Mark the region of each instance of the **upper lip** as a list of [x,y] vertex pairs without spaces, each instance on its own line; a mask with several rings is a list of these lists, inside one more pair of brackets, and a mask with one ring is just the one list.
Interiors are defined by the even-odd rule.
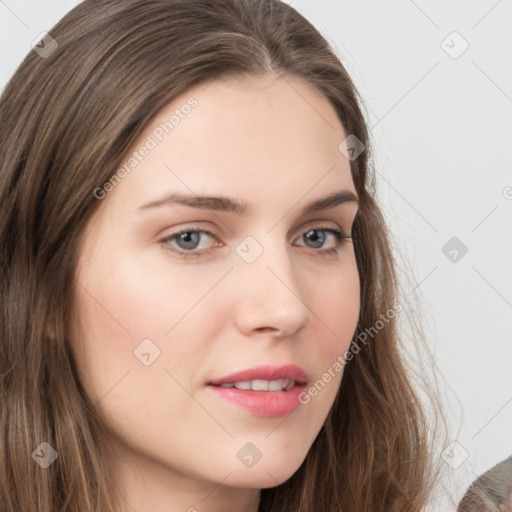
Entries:
[[266,380],[270,381],[280,379],[286,379],[293,380],[299,384],[305,384],[307,381],[307,374],[302,368],[296,365],[289,365],[277,366],[263,365],[212,380],[207,384],[214,385],[218,385],[226,383],[231,383],[256,380]]

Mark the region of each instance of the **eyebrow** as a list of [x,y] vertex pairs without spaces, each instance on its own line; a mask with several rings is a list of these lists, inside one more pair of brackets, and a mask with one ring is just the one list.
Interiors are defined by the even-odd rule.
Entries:
[[[249,205],[242,201],[223,196],[202,196],[171,193],[160,199],[152,201],[141,206],[138,211],[176,204],[178,204],[206,210],[221,211],[243,215],[249,214],[250,210]],[[304,215],[323,210],[330,209],[345,203],[353,203],[358,204],[358,198],[351,190],[343,190],[333,193],[323,198],[318,199],[308,204],[302,209],[301,214]]]

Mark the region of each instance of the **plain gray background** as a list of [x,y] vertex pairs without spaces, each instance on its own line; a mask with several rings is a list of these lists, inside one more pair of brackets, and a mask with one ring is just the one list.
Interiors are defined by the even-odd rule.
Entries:
[[[509,269],[512,258],[512,174],[511,170],[512,100],[512,30],[512,3],[502,0],[444,2],[401,0],[386,1],[287,0],[322,32],[337,52],[363,97],[373,138],[378,195],[394,236],[398,253],[403,254],[411,267],[414,286],[403,291],[423,301],[422,312],[430,345],[435,352],[452,397],[448,413],[452,427],[451,442],[456,442],[444,454],[451,495],[456,501],[473,478],[512,454],[512,275]],[[0,0],[0,88],[3,88],[40,33],[49,30],[77,1]],[[439,502],[435,510],[453,510],[453,506]]]

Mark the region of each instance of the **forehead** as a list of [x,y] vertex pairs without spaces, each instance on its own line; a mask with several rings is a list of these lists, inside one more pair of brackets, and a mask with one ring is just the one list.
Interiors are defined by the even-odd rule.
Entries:
[[288,197],[298,199],[316,186],[320,193],[341,188],[353,189],[349,162],[337,148],[346,135],[334,109],[327,98],[313,86],[300,78],[292,76],[267,75],[263,77],[247,77],[216,80],[197,85],[176,98],[154,117],[127,154],[123,162],[127,175],[110,195],[123,196],[123,201],[133,207],[142,200],[148,201],[168,191],[213,195],[228,192],[232,195],[259,197],[263,202],[283,201]]

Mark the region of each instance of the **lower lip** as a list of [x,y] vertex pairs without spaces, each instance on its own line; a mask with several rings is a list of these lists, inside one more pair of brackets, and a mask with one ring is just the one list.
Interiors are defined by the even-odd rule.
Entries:
[[271,418],[284,416],[292,412],[300,405],[299,396],[305,386],[303,385],[296,385],[291,389],[287,391],[266,391],[240,390],[236,388],[230,388],[210,385],[207,387],[225,400],[230,402],[244,409],[257,416]]

